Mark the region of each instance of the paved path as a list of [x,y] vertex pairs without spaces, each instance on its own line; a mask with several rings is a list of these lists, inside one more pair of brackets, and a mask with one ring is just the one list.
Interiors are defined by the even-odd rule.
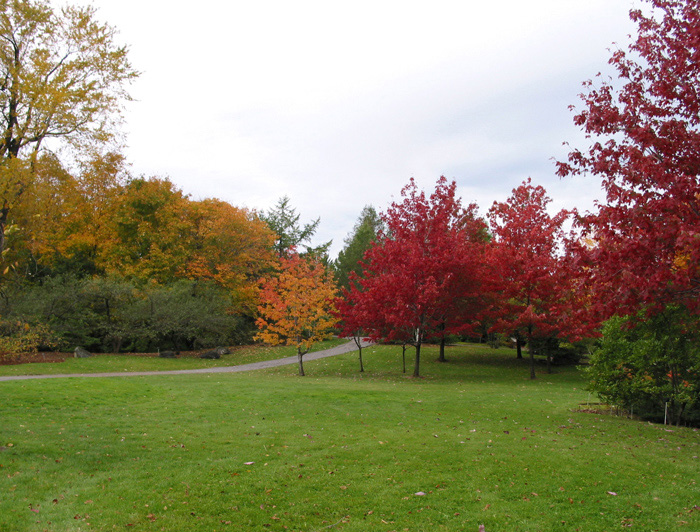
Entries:
[[[293,364],[297,364],[297,355],[290,357],[234,366],[216,367],[182,370],[156,371],[91,373],[73,374],[26,375],[18,376],[0,376],[0,381],[10,381],[36,379],[63,378],[88,377],[126,377],[135,376],[168,375],[207,373],[227,373],[249,371]],[[339,355],[357,350],[356,343],[352,340],[344,344],[325,350],[304,354],[304,361],[314,360]],[[363,341],[361,346],[366,347],[372,343]]]

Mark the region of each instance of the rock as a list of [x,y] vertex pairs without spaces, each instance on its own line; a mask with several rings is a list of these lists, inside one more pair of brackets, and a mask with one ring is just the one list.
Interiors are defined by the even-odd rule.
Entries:
[[179,351],[159,351],[159,357],[162,358],[175,358],[179,355]]
[[214,350],[221,356],[229,354],[230,354],[230,350],[228,348],[224,347],[218,347]]
[[218,349],[214,349],[216,350],[211,350],[201,354],[199,358],[204,359],[219,359],[222,357],[221,356]]
[[90,352],[89,352],[85,349],[79,346],[75,348],[74,353],[74,357],[77,358],[88,358],[92,356]]

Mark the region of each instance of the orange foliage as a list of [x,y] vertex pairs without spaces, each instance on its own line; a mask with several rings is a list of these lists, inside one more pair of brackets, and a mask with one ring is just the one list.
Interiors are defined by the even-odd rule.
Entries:
[[193,235],[191,251],[186,267],[186,277],[193,279],[210,279],[225,288],[233,295],[236,306],[252,313],[258,305],[259,278],[276,264],[276,258],[273,249],[275,234],[269,229],[268,225],[247,209],[238,208],[217,199],[207,199],[202,201],[190,203],[189,211],[193,226]]
[[[334,282],[322,264],[312,259],[304,259],[293,253],[290,257],[281,259],[281,269],[278,276],[267,278],[262,285],[261,297],[262,303],[258,308],[260,315],[257,321],[259,331],[255,338],[272,345],[286,345],[295,346],[300,357],[309,350],[314,343],[329,337],[329,332],[336,322],[332,314],[336,291]],[[300,372],[303,376],[303,369],[300,364]]]

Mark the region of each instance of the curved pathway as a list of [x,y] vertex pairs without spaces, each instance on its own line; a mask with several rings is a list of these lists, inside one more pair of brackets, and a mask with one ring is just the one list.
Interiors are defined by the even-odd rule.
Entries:
[[[296,364],[298,359],[296,355],[290,357],[234,366],[215,367],[181,370],[155,371],[90,373],[72,374],[27,375],[15,376],[0,376],[0,381],[10,381],[36,379],[86,377],[126,377],[135,376],[168,375],[207,373],[228,373],[248,371],[276,367],[286,365]],[[304,361],[314,360],[338,355],[358,350],[354,341],[350,341],[344,344],[325,350],[304,354]],[[370,342],[362,341],[362,348],[373,344]]]

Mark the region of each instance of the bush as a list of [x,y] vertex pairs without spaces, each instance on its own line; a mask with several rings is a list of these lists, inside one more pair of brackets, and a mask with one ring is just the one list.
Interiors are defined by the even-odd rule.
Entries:
[[72,351],[78,344],[93,352],[152,351],[159,349],[195,349],[251,342],[254,324],[253,318],[234,312],[232,298],[226,290],[213,283],[183,280],[166,285],[140,286],[126,279],[114,277],[99,277],[92,279],[81,279],[71,276],[44,277],[40,282],[5,287],[0,312],[9,323],[28,323],[35,327],[40,325],[53,332],[58,349]]
[[654,421],[663,421],[667,415],[671,423],[700,425],[700,354],[697,321],[678,308],[670,307],[663,313],[647,318],[642,316],[613,318],[604,325],[602,342],[590,359],[590,365],[586,371],[590,380],[590,389],[598,394],[602,400],[630,411],[643,418]]
[[4,320],[0,322],[0,360],[8,360],[19,354],[30,353],[37,353],[40,349],[47,350],[54,349],[57,343],[54,334],[47,325],[43,324],[32,325],[26,322],[19,320]]

